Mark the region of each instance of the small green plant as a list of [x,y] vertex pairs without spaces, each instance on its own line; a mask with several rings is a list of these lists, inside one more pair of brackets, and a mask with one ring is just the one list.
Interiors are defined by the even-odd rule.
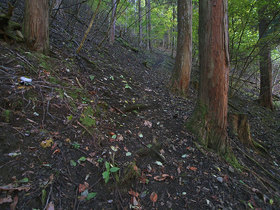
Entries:
[[69,115],[68,117],[67,115],[67,120],[68,122],[72,120],[73,119],[73,115]]
[[90,75],[89,77],[91,81],[93,81],[95,77],[94,75]]
[[86,157],[83,156],[79,158],[77,162],[80,164],[81,164],[81,163],[86,161]]
[[103,178],[105,182],[105,183],[109,183],[108,182],[110,178],[111,173],[116,173],[121,168],[115,167],[107,161],[105,162],[105,166],[106,170],[102,173]]
[[2,113],[2,115],[6,123],[9,123],[10,121],[11,111],[9,110],[4,110]]
[[86,108],[83,112],[80,118],[81,123],[82,123],[84,126],[89,127],[95,126],[96,122],[94,116],[93,117],[94,112],[92,108],[90,106]]
[[125,89],[132,89],[131,86],[130,86],[127,84],[125,84]]
[[73,148],[78,149],[80,148],[80,144],[77,142],[73,142],[72,145]]

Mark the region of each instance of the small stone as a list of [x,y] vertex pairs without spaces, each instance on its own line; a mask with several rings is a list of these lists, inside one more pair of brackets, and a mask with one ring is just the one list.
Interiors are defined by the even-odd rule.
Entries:
[[223,178],[221,177],[217,177],[217,181],[220,181],[218,182],[223,183]]
[[172,207],[172,203],[169,201],[166,202],[168,208],[171,209]]
[[203,186],[202,191],[206,193],[210,191],[211,190],[205,187],[204,188]]
[[232,173],[234,173],[234,168],[231,166],[229,166],[229,171]]

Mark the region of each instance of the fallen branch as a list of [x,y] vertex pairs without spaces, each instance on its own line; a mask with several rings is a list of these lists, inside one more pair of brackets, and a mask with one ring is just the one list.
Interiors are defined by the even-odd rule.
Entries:
[[94,138],[93,134],[83,125],[78,121],[76,121],[78,125],[79,125],[83,128]]
[[86,31],[83,38],[82,42],[81,42],[79,47],[77,48],[76,53],[78,54],[83,46],[84,43],[87,37],[87,36],[89,33],[91,29],[95,19],[97,13],[99,9],[100,3],[101,5],[101,0],[99,0],[97,7],[93,15],[87,30]]
[[136,104],[129,106],[124,109],[124,112],[140,111],[150,108],[150,105],[142,104]]

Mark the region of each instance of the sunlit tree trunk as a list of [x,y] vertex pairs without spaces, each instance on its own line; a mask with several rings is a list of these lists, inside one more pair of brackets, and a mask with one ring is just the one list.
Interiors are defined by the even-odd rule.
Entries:
[[49,1],[47,0],[25,0],[24,23],[24,34],[26,42],[27,45],[30,50],[36,51],[44,53],[48,53],[49,49],[49,14],[48,10],[49,4],[48,6]]
[[200,69],[200,80],[198,101],[192,118],[188,124],[191,129],[198,137],[201,144],[223,155],[227,153],[228,149],[227,126],[228,85],[229,71],[228,33],[227,6],[227,0],[199,0],[199,47]]
[[173,74],[171,80],[171,88],[175,91],[177,91],[182,94],[186,96],[189,86],[190,76],[192,64],[192,0],[178,0],[178,30],[177,47],[177,51],[174,69]]
[[272,65],[270,47],[268,43],[266,43],[265,38],[266,38],[268,34],[267,29],[268,31],[269,20],[265,14],[264,13],[264,9],[262,8],[258,11],[259,13],[259,36],[261,40],[260,43],[261,43],[260,48],[260,54],[259,52],[260,58],[259,62],[260,66],[260,92],[259,97],[260,105],[269,109],[273,110],[272,95]]

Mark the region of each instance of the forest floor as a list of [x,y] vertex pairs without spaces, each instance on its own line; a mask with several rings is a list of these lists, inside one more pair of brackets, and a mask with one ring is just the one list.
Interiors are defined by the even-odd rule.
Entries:
[[[156,51],[152,53],[139,51],[119,37],[113,46],[106,45],[100,48],[88,44],[80,55],[73,54],[76,43],[68,39],[57,27],[51,34],[51,52],[49,56],[31,52],[19,44],[8,44],[1,39],[0,44],[0,88],[1,92],[0,151],[0,209],[7,209],[176,209],[280,209],[280,110],[270,111],[259,107],[255,101],[244,95],[230,99],[230,110],[248,114],[253,139],[263,145],[267,152],[263,153],[244,147],[234,135],[229,135],[232,149],[240,165],[231,165],[215,154],[202,148],[196,144],[196,139],[184,126],[194,110],[197,92],[192,85],[187,98],[179,97],[169,91],[168,84],[174,60],[162,52]],[[20,76],[31,78],[32,82],[21,83]]]

